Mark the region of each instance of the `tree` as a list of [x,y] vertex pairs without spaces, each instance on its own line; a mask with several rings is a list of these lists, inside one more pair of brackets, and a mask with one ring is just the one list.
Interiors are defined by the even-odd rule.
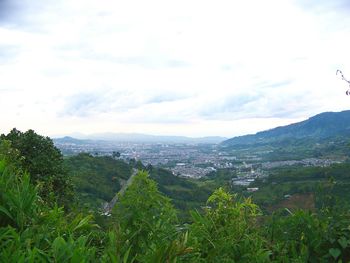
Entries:
[[118,152],[113,151],[112,156],[114,158],[118,158],[122,155]]
[[21,168],[31,174],[31,181],[39,186],[39,193],[42,198],[47,201],[57,198],[60,204],[67,204],[73,196],[72,193],[72,186],[63,165],[63,157],[61,153],[54,145],[52,140],[48,137],[44,137],[37,134],[32,130],[29,130],[24,133],[14,128],[6,135],[2,134],[0,138],[11,143],[11,147],[17,150],[20,157],[21,158],[17,160]]
[[112,213],[120,228],[120,243],[126,246],[126,248],[132,247],[131,255],[139,254],[137,261],[151,262],[145,259],[152,257],[159,247],[170,243],[176,234],[175,224],[177,221],[176,211],[171,204],[169,199],[163,195],[158,191],[156,183],[152,180],[148,178],[147,172],[139,172],[133,179],[132,183],[127,189],[123,196],[121,196]]
[[270,253],[265,247],[264,241],[259,233],[256,221],[259,214],[259,210],[257,206],[251,202],[249,198],[242,201],[237,200],[236,196],[230,194],[219,188],[209,197],[204,215],[197,212],[192,212],[193,223],[190,227],[190,244],[194,249],[195,252],[193,262],[269,262],[269,257]]

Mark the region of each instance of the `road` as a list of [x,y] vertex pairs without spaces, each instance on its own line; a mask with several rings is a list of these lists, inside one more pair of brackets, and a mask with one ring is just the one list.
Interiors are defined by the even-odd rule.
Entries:
[[104,206],[103,210],[103,214],[106,215],[110,215],[113,208],[118,201],[119,197],[123,195],[128,187],[130,184],[131,186],[132,181],[134,177],[138,172],[138,170],[137,169],[133,169],[133,171],[131,175],[127,181],[120,190],[111,201]]

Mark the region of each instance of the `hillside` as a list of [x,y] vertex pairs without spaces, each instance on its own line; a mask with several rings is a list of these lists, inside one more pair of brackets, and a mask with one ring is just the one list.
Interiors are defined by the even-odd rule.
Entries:
[[[64,160],[65,166],[70,176],[75,187],[78,200],[82,206],[90,208],[99,208],[105,202],[109,202],[121,188],[130,176],[134,165],[108,156],[93,156],[87,153],[82,153],[77,155],[68,157]],[[200,186],[193,180],[186,179],[175,176],[169,171],[161,168],[157,168],[150,166],[149,169],[150,178],[157,182],[160,192],[171,198],[175,206],[184,212],[204,205],[211,192],[216,188],[203,184]],[[141,170],[147,169],[141,163],[137,163],[134,167]],[[181,213],[182,216],[187,213]],[[136,166],[140,165],[143,167]]]
[[90,144],[95,143],[97,142],[92,140],[86,139],[78,139],[68,136],[64,136],[66,137],[58,138],[54,138],[53,141],[56,144],[78,144],[76,145],[83,144]]
[[122,184],[131,176],[131,168],[127,163],[106,156],[94,157],[86,153],[81,153],[81,154],[67,158],[66,158],[64,162],[69,175],[71,178],[76,190],[79,201],[87,207],[99,207],[104,202],[110,201],[120,189]]
[[275,128],[270,130],[259,132],[253,135],[248,135],[236,137],[230,139],[222,142],[221,146],[244,146],[255,145],[274,144],[292,140],[302,140],[309,139],[315,142],[338,137],[350,137],[350,110],[346,111],[338,112],[327,112],[319,114],[301,122]]

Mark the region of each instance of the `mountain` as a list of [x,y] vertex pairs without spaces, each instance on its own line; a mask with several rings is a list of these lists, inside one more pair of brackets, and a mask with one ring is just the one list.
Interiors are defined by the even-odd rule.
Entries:
[[314,116],[304,121],[256,133],[257,134],[235,137],[221,143],[222,146],[237,146],[267,144],[279,143],[284,141],[301,139],[299,140],[309,139],[315,141],[331,138],[340,137],[350,137],[350,110],[339,112],[325,112]]
[[216,144],[228,139],[224,137],[214,136],[196,138],[181,136],[160,136],[144,134],[132,133],[99,133],[97,134],[85,135],[81,135],[75,138],[68,136],[62,138],[58,138],[54,139],[55,142],[64,143],[72,143],[76,144],[87,143],[92,143],[98,141],[126,142],[151,143],[203,143]]
[[54,138],[53,140],[55,144],[74,144],[78,145],[85,144],[93,143],[93,141],[92,140],[84,139],[78,139],[68,136],[64,136],[66,137],[58,138]]

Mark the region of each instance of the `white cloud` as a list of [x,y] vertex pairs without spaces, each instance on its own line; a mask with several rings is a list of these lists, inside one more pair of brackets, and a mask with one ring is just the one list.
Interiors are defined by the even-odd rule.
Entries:
[[305,5],[304,1],[251,0],[245,1],[167,1],[163,0],[139,1],[81,1],[26,1],[12,1],[11,10],[6,17],[0,11],[0,110],[7,113],[0,116],[4,133],[13,127],[25,129],[32,128],[47,134],[53,134],[77,131],[81,132],[124,131],[190,135],[223,135],[228,136],[256,131],[308,117],[322,111],[348,109],[349,98],[344,95],[348,85],[334,74],[338,67],[350,75],[349,57],[347,50],[350,43],[350,33],[347,2],[340,0],[330,2],[322,1],[317,5]]

